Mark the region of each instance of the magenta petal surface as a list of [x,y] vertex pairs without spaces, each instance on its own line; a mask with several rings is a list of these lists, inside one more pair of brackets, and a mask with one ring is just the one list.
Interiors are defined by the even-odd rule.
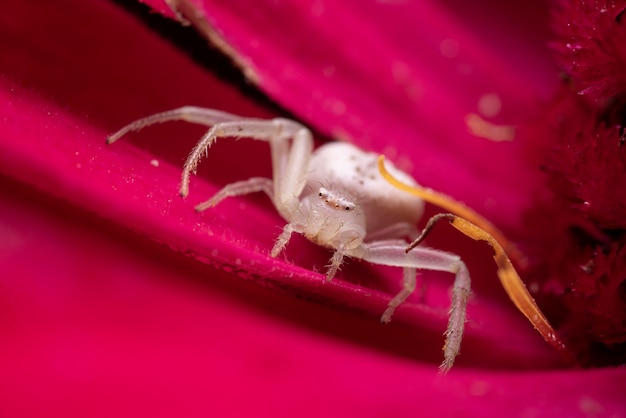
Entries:
[[[285,259],[269,258],[269,250],[283,222],[266,201],[260,198],[227,200],[215,210],[198,215],[193,210],[193,205],[209,196],[225,183],[269,171],[269,152],[265,144],[249,143],[244,153],[243,144],[226,142],[215,148],[192,183],[190,198],[182,201],[176,194],[181,162],[202,130],[187,130],[185,125],[164,126],[145,131],[133,141],[129,139],[107,147],[103,141],[108,133],[122,125],[123,114],[130,118],[189,103],[220,108],[244,114],[263,116],[267,113],[246,101],[239,93],[207,74],[113,6],[101,5],[93,8],[118,23],[116,32],[105,38],[97,37],[106,25],[73,37],[71,22],[63,22],[66,32],[56,32],[46,26],[48,45],[63,65],[39,73],[45,54],[25,55],[15,62],[8,59],[2,64],[13,71],[2,82],[3,120],[0,158],[3,172],[73,205],[81,207],[204,262],[271,288],[288,290],[314,300],[330,302],[366,312],[374,327],[390,296],[398,289],[399,273],[396,269],[384,269],[355,264],[349,275],[353,281],[336,280],[327,284],[318,271],[328,262],[329,252],[298,239],[291,243]],[[496,288],[498,297],[482,297],[478,291],[470,308],[471,322],[468,326],[468,342],[475,335],[478,343],[473,350],[469,342],[464,347],[466,362],[476,354],[471,364],[480,364],[482,345],[492,346],[496,354],[486,363],[508,367],[553,367],[554,355]],[[439,359],[440,335],[447,321],[449,277],[431,274],[427,304],[409,303],[396,315],[396,320],[411,324],[434,337],[432,355]],[[23,50],[37,50],[40,40],[17,30],[10,34],[16,38],[20,32],[33,44]],[[173,78],[176,73],[185,74],[186,86],[180,89]],[[494,287],[492,270],[483,280],[483,288]],[[30,20],[26,28],[39,28],[43,21]],[[267,155],[267,164],[259,163],[258,155]],[[486,247],[481,260],[490,260]],[[21,49],[4,56],[19,56]],[[510,338],[500,338],[503,333],[510,334]]]
[[[229,181],[269,169],[254,163],[265,149],[251,144],[246,154],[235,143],[217,147],[192,185],[189,202],[176,197],[180,163],[200,132],[181,126],[155,128],[108,148],[104,145],[104,136],[133,118],[185,104],[205,105],[253,116],[272,116],[208,74],[115,6],[104,1],[16,3],[0,17],[1,37],[13,41],[2,45],[0,57],[0,173],[0,272],[0,340],[0,411],[6,416],[225,416],[389,416],[440,415],[501,416],[506,411],[535,416],[610,414],[617,417],[622,410],[623,370],[514,373],[513,369],[555,367],[554,355],[502,297],[477,296],[471,307],[467,338],[457,371],[442,380],[434,375],[440,352],[449,278],[433,283],[428,308],[412,303],[398,313],[397,322],[385,328],[375,322],[398,279],[388,271],[356,264],[350,267],[351,276],[375,277],[367,285],[338,280],[328,285],[312,267],[324,265],[329,254],[304,242],[295,243],[287,257],[295,263],[271,259],[267,252],[282,221],[262,198],[228,202],[211,213],[195,215],[192,205]],[[301,301],[277,289],[350,307],[344,310]],[[135,232],[191,256],[186,258],[137,236]],[[481,366],[510,370],[496,373],[480,370]],[[256,281],[253,286],[239,277]]]
[[[554,81],[537,70],[547,68],[536,56],[548,60],[547,48],[537,39],[535,53],[528,54],[529,48],[519,53],[514,42],[509,45],[485,29],[484,35],[495,39],[489,44],[469,30],[462,20],[464,11],[455,16],[439,1],[366,2],[361,3],[311,0],[295,2],[260,1],[251,11],[246,1],[183,0],[179,2],[195,4],[198,10],[223,38],[258,86],[303,120],[328,135],[355,143],[367,149],[385,153],[414,175],[422,184],[455,196],[507,230],[522,229],[520,214],[539,187],[534,177],[518,156],[520,148],[518,143],[495,143],[468,133],[467,115],[481,113],[481,99],[497,97],[501,108],[483,117],[494,124],[515,125],[521,123],[538,97],[548,97],[547,80]],[[510,20],[526,19],[536,23],[538,33],[547,34],[547,10],[520,4],[517,16],[509,16]],[[146,1],[163,11],[161,0]],[[520,36],[510,29],[511,37]],[[483,26],[493,24],[484,20]]]
[[387,338],[400,344],[404,341],[371,325],[371,321],[251,285],[150,244],[58,200],[47,198],[14,182],[3,180],[0,195],[3,203],[0,207],[0,261],[3,273],[1,293],[0,401],[3,416],[35,417],[206,416],[319,416],[408,417],[417,415],[494,417],[509,416],[622,416],[623,370],[565,372],[493,373],[460,370],[445,378],[436,378],[434,367],[375,348],[366,341]]

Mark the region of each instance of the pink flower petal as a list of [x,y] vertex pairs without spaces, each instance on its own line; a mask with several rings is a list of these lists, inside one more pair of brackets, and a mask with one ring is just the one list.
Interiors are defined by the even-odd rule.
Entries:
[[[466,118],[478,112],[480,98],[497,97],[503,108],[488,120],[498,124],[520,124],[539,95],[546,98],[545,79],[537,83],[532,60],[521,67],[517,61],[503,61],[500,50],[490,50],[437,2],[367,2],[356,7],[352,3],[311,0],[294,4],[270,1],[256,2],[253,12],[245,1],[228,1],[197,0],[192,2],[223,38],[255,82],[272,97],[323,133],[356,143],[364,148],[386,153],[412,172],[421,183],[452,195],[465,202],[502,227],[519,233],[522,228],[520,214],[540,186],[533,174],[518,157],[521,149],[517,143],[496,143],[469,134]],[[162,0],[145,1],[162,10]],[[546,9],[538,18],[547,19]],[[515,51],[505,50],[505,54],[514,55]],[[536,14],[528,17],[536,20]]]
[[[27,69],[38,67],[41,56],[25,56],[13,76],[35,91],[66,85],[65,90],[49,92],[62,107],[42,99],[7,81],[3,82],[2,97],[4,122],[0,157],[3,172],[73,204],[87,209],[198,259],[269,287],[290,290],[314,300],[326,301],[368,311],[374,327],[391,294],[397,291],[400,274],[397,269],[372,268],[357,264],[349,275],[356,284],[339,279],[327,284],[320,273],[310,270],[323,268],[329,256],[327,251],[300,240],[290,245],[286,256],[292,263],[269,257],[269,250],[283,222],[266,201],[232,199],[215,210],[199,215],[193,211],[193,204],[209,196],[225,183],[256,174],[250,168],[259,166],[257,156],[265,153],[269,166],[269,150],[261,144],[248,144],[247,153],[242,153],[243,145],[225,142],[216,148],[202,166],[208,171],[192,181],[191,196],[186,202],[176,196],[181,161],[199,134],[160,127],[145,132],[151,141],[143,141],[144,152],[127,140],[106,148],[103,141],[108,131],[95,126],[122,125],[114,121],[122,108],[131,108],[141,114],[153,113],[154,107],[170,108],[180,101],[224,108],[241,104],[244,113],[262,115],[233,90],[200,71],[162,42],[143,32],[136,34],[141,27],[110,7],[108,20],[119,22],[116,33],[119,39],[98,39],[96,29],[90,39],[84,30],[80,37],[56,42],[63,63],[62,72],[51,69],[43,80],[38,79],[39,73],[28,74]],[[511,365],[544,367],[553,363],[553,354],[496,287],[500,299],[481,298],[479,282],[470,312],[472,321],[468,326],[468,342],[475,335],[486,344],[501,348],[502,359],[489,359],[495,365],[499,361]],[[396,320],[410,323],[440,335],[445,327],[449,298],[450,277],[433,275],[427,304],[410,303],[397,313]],[[176,62],[188,81],[187,91],[181,90],[172,83],[162,84],[169,74],[166,68],[154,68],[154,58],[170,63]],[[107,85],[109,92],[98,97],[88,96],[95,80]],[[493,288],[496,283],[486,247],[481,262],[490,268],[491,282],[484,283],[483,288]],[[136,81],[117,62],[125,64],[141,75]],[[151,92],[156,92],[172,103],[159,105]],[[134,37],[137,43],[121,48],[123,37]],[[71,50],[92,51],[94,56],[72,55]],[[469,342],[464,347],[465,358],[469,361],[472,350]],[[152,54],[136,55],[138,46]],[[62,108],[81,109],[77,116]],[[207,98],[197,93],[207,91],[214,95]],[[189,139],[173,141],[171,136]],[[150,162],[156,159],[159,163],[157,168]],[[101,55],[108,47],[110,56]],[[512,336],[502,340],[503,333]]]
[[[4,272],[0,294],[1,337],[0,354],[0,403],[3,416],[247,416],[412,416],[416,415],[498,417],[512,410],[519,416],[623,416],[624,369],[558,372],[496,373],[458,368],[446,378],[436,378],[435,367],[415,360],[414,353],[422,343],[430,347],[433,335],[413,336],[415,329],[375,326],[370,319],[259,288],[155,245],[128,232],[13,181],[4,179],[0,188],[0,268]],[[484,349],[484,364],[497,352]]]
[[[2,46],[0,89],[0,171],[6,176],[2,181],[0,250],[2,333],[0,369],[4,378],[0,392],[1,410],[11,416],[227,415],[343,416],[469,414],[500,417],[506,409],[540,415],[605,413],[617,416],[622,410],[623,370],[496,374],[458,369],[448,379],[437,379],[433,374],[439,358],[448,279],[431,285],[434,309],[409,303],[390,327],[377,326],[376,319],[398,280],[394,273],[355,264],[348,274],[373,282],[358,285],[339,280],[324,286],[321,275],[308,270],[327,261],[328,253],[305,242],[294,243],[286,257],[295,259],[295,265],[266,255],[281,221],[265,200],[248,199],[226,202],[215,211],[196,216],[191,207],[223,184],[264,169],[253,163],[264,148],[240,144],[219,144],[193,183],[189,202],[176,197],[179,165],[199,133],[181,126],[155,128],[111,147],[104,147],[105,134],[138,116],[190,103],[256,116],[271,116],[205,72],[108,2],[66,2],[15,4],[0,17],[3,38],[14,41]],[[554,367],[553,354],[502,296],[479,282],[460,366],[518,368]],[[331,309],[238,280],[238,275],[272,288],[287,289],[313,299],[348,305],[348,310]],[[129,232],[129,228],[203,261],[206,265],[157,247]]]

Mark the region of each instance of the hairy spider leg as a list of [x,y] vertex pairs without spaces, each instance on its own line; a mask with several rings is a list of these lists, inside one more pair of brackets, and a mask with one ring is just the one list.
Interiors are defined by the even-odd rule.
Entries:
[[452,298],[444,348],[444,360],[439,369],[441,373],[446,373],[452,366],[456,357],[459,353],[466,319],[466,311],[471,289],[471,281],[468,269],[459,256],[442,251],[426,247],[417,247],[406,253],[406,244],[399,242],[376,242],[364,244],[356,250],[346,254],[377,264],[404,268],[403,279],[403,288],[390,302],[381,319],[385,323],[389,322],[396,308],[406,300],[416,287],[416,269],[448,272],[454,274],[455,278],[452,288]]
[[[217,193],[214,205],[225,197],[245,194],[258,191],[266,192],[283,218],[289,219],[298,206],[299,202],[298,198],[305,184],[309,161],[313,146],[312,137],[309,130],[298,123],[285,119],[278,118],[269,121],[261,119],[245,118],[222,111],[191,106],[190,105],[145,117],[129,124],[107,138],[107,143],[112,143],[131,131],[137,131],[148,126],[170,121],[184,121],[210,127],[193,149],[186,160],[181,178],[180,195],[185,198],[189,192],[190,174],[195,172],[200,160],[207,150],[217,139],[223,137],[248,138],[270,142],[274,181],[264,178],[254,178],[227,186]],[[197,206],[197,210],[203,210],[212,205],[210,200]],[[270,181],[274,192],[268,193]]]

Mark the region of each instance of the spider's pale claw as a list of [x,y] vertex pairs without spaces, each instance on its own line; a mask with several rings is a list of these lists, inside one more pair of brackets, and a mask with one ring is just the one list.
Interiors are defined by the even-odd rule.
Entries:
[[271,251],[271,256],[275,258],[279,255],[286,246],[290,239],[293,232],[298,232],[295,225],[290,223],[286,225],[281,233],[277,239]]
[[391,319],[397,307],[403,304],[406,300],[416,289],[416,269],[407,267],[403,268],[403,289],[391,299],[381,318],[381,323],[387,324],[391,322]]
[[219,193],[212,197],[208,200],[197,205],[194,208],[196,212],[201,212],[210,208],[214,207],[223,200],[224,200],[226,196],[219,195]]
[[412,292],[411,290],[404,289],[390,301],[382,316],[381,315],[380,323],[387,324],[391,322],[392,317],[395,312],[396,308],[400,306],[408,297]]
[[344,255],[344,249],[340,247],[340,248],[336,250],[330,260],[330,264],[326,267],[328,268],[326,275],[326,281],[328,282],[332,280],[338,271],[343,261]]
[[395,307],[389,306],[388,306],[381,317],[380,322],[384,324],[389,324],[391,321],[392,316],[395,311]]
[[197,212],[198,213],[215,206],[211,201],[206,201],[199,204],[194,207],[195,212]]
[[338,267],[330,265],[331,266],[327,266],[328,268],[326,275],[326,282],[330,282],[334,277],[339,269]]

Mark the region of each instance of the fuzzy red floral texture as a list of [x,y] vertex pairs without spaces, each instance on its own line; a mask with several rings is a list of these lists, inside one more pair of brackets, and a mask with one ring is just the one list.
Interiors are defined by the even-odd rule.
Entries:
[[622,147],[626,117],[626,74],[623,69],[626,65],[626,24],[623,20],[625,1],[583,1],[575,0],[560,3],[553,14],[553,25],[557,38],[552,44],[564,74],[563,86],[554,99],[542,108],[537,122],[524,127],[522,134],[526,139],[535,163],[546,172],[548,184],[553,193],[552,199],[534,208],[527,219],[547,225],[544,234],[559,237],[561,244],[557,249],[549,238],[538,237],[542,262],[529,275],[543,283],[543,291],[556,296],[566,309],[559,329],[589,364],[623,363],[626,359],[626,216],[626,196],[621,191],[626,181],[626,148]]
[[572,77],[575,90],[593,101],[605,102],[626,94],[626,48],[623,43],[626,38],[626,24],[624,15],[626,2],[622,0],[566,0],[560,2],[553,12],[553,27],[558,37],[553,46],[559,63],[564,72]]

